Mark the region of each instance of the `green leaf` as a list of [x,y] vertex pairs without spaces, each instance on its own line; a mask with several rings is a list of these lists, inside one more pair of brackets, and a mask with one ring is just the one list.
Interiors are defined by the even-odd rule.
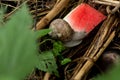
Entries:
[[43,71],[50,72],[48,73],[53,73],[58,76],[57,68],[56,61],[52,52],[53,51],[44,51],[46,52],[42,52],[39,56],[39,65],[37,66],[38,68],[39,69]]
[[19,79],[12,76],[1,76],[0,74],[0,80],[19,80]]
[[24,5],[21,9],[16,12],[13,16],[11,16],[10,20],[2,27],[0,27],[0,75],[5,76],[9,76],[16,77],[16,80],[21,80],[32,71],[33,68],[35,67],[37,59],[37,54],[36,56],[37,51],[36,40],[34,32],[29,29],[30,28],[32,24],[32,20],[31,16],[28,12],[28,8]]
[[57,41],[53,43],[53,51],[55,56],[61,55],[60,52],[62,52],[65,48],[61,42],[59,41]]
[[42,29],[40,30],[39,30],[35,32],[37,37],[38,38],[42,37],[48,34],[51,30],[49,29]]
[[61,65],[64,65],[72,61],[71,60],[70,58],[66,58],[61,61]]

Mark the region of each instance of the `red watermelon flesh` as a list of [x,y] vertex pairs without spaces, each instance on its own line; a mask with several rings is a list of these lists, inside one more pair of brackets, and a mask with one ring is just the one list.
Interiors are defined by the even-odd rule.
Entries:
[[88,33],[92,30],[102,21],[107,17],[104,15],[103,14],[92,7],[85,3],[82,3],[82,4],[78,6],[74,9],[66,16],[65,15],[64,20],[68,22],[71,27],[74,31],[78,31],[79,32],[85,30],[86,33]]

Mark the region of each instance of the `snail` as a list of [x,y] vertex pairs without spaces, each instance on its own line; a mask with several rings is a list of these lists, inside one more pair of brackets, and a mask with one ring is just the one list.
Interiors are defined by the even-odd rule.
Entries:
[[89,5],[85,3],[83,3],[79,5],[71,11],[62,19],[57,19],[52,21],[49,28],[52,30],[52,31],[48,34],[52,37],[56,39],[58,39],[62,41],[66,47],[72,47],[80,44],[81,43],[83,38],[88,34],[102,21],[107,17],[100,12],[95,9]]
[[86,35],[85,31],[79,31],[81,32],[74,31],[66,21],[62,19],[56,19],[52,21],[49,27],[50,30],[51,28],[51,32],[49,34],[52,38],[56,39],[61,40],[66,47],[72,47],[78,45],[82,42],[82,40],[87,34]]

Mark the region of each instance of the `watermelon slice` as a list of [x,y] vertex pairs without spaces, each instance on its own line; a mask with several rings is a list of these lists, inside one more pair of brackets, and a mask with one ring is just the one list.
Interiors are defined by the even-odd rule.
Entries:
[[98,24],[106,18],[106,16],[102,14],[102,13],[92,7],[85,3],[83,3],[81,4],[71,11],[68,15],[64,17],[64,20],[68,22],[72,29],[77,32],[86,31],[84,32],[88,33],[94,29]]

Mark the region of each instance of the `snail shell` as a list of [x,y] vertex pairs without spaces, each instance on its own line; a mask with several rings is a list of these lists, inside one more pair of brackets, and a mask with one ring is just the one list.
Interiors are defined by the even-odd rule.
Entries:
[[69,41],[70,40],[72,35],[73,35],[74,32],[70,26],[67,22],[61,19],[54,19],[56,20],[52,21],[49,28],[52,30],[49,34],[50,36],[56,39],[58,39],[64,42],[65,41]]

